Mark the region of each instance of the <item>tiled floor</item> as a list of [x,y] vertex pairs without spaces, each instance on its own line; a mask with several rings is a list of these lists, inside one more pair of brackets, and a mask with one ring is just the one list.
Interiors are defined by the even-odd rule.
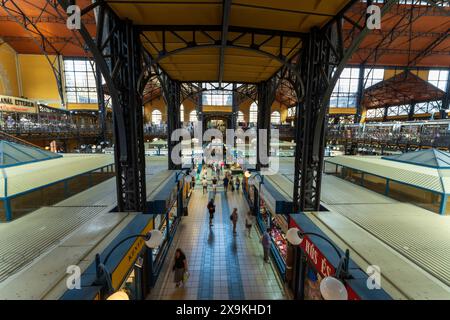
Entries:
[[[213,196],[212,189],[204,196],[199,182],[196,187],[189,204],[189,213],[188,217],[183,217],[155,287],[148,299],[189,299],[193,300],[244,299],[287,299],[281,281],[275,273],[275,267],[272,263],[268,264],[263,262],[263,251],[259,240],[261,236],[255,225],[252,231],[252,238],[248,239],[245,228],[245,215],[248,210],[248,206],[241,192],[224,192],[223,187],[219,187],[215,196],[216,210],[213,227],[209,227],[208,215],[206,207],[209,198]],[[174,283],[172,270],[174,253],[177,247],[181,248],[186,254],[191,275],[184,288],[176,288]],[[238,208],[239,217],[237,231],[237,235],[233,236],[231,222],[229,218],[231,211],[234,207]]]

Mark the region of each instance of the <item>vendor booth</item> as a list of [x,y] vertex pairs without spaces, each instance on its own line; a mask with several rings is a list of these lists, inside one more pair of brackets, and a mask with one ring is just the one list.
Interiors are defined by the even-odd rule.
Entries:
[[292,209],[292,202],[283,194],[279,192],[272,186],[263,182],[260,177],[252,178],[248,178],[244,176],[243,185],[244,194],[256,218],[257,224],[262,233],[269,227],[272,240],[272,246],[271,251],[273,255],[277,270],[284,279],[286,268],[287,244],[285,235],[288,229],[288,216]]

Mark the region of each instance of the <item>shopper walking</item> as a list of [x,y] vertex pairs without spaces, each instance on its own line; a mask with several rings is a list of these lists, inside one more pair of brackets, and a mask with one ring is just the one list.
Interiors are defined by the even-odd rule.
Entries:
[[238,220],[238,215],[237,208],[234,208],[232,213],[230,217],[230,219],[233,225],[233,234],[234,234],[238,233],[236,232],[236,228]]
[[217,179],[218,178],[214,177],[212,179],[212,184],[214,195],[216,194],[217,183]]
[[269,263],[269,256],[271,244],[270,228],[267,228],[262,237],[261,238],[261,242],[263,247],[264,257],[264,261],[268,263]]
[[203,194],[207,193],[208,181],[205,176],[202,181],[203,190]]
[[174,275],[174,282],[176,283],[176,287],[180,287],[183,283],[183,281],[185,274],[188,270],[188,268],[186,256],[180,248],[177,248],[175,254],[175,259],[173,267]]
[[223,180],[224,188],[226,193],[228,190],[229,179],[226,175],[225,178]]
[[235,189],[233,176],[231,174],[230,179],[230,183],[229,181],[230,187],[232,192],[234,192]]
[[209,214],[209,222],[210,226],[213,226],[213,221],[215,210],[215,208],[214,199],[211,199],[208,204],[207,207]]
[[255,220],[251,210],[249,210],[247,214],[247,215],[245,223],[246,229],[247,229],[248,237],[251,238],[251,233],[252,227],[254,223],[254,219]]
[[239,191],[240,187],[240,185],[241,181],[240,181],[239,177],[236,177],[236,183],[235,181],[236,186],[236,190]]

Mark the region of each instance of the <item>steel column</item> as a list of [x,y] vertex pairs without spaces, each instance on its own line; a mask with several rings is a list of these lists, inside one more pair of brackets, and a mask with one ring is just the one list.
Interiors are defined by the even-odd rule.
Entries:
[[[300,64],[301,72],[305,86],[304,91],[304,98],[299,104],[296,111],[297,115],[296,122],[296,151],[295,166],[294,189],[294,212],[305,211],[317,211],[320,207],[320,201],[321,179],[323,162],[325,138],[325,130],[327,118],[320,118],[319,114],[322,103],[322,99],[331,77],[332,67],[330,63],[331,57],[330,58],[331,47],[330,49],[331,29],[326,36],[320,29],[313,29],[304,45],[304,49],[300,58]],[[318,124],[322,127],[319,135],[315,135]],[[320,149],[318,156],[314,156],[313,150],[316,148]]]
[[[169,78],[165,73],[161,78],[161,84],[163,88],[164,97],[166,102],[167,108],[167,116],[168,138],[168,166],[169,170],[176,170],[181,169],[181,165],[179,162],[178,164],[173,161],[172,152],[176,145],[180,141],[172,141],[172,132],[181,127],[180,118],[181,92],[181,88],[180,83]],[[179,156],[181,160],[181,153]]]
[[[278,82],[276,76],[275,76],[270,79],[257,85],[258,106],[257,125],[257,161],[256,168],[259,172],[263,167],[268,167],[268,159],[270,155],[270,123],[271,107],[275,99],[276,90],[278,86]],[[262,134],[261,129],[267,130],[267,144],[263,149],[260,142],[264,136]]]
[[441,119],[445,119],[448,118],[446,110],[448,110],[450,107],[450,69],[448,69],[448,77],[447,81],[446,90],[442,103],[440,110],[440,117]]
[[230,129],[236,130],[237,126],[237,122],[239,109],[238,96],[237,90],[237,86],[234,82],[233,86],[232,97],[232,110],[231,121],[231,125]]
[[[124,123],[124,128],[120,128],[115,121],[114,127],[116,140],[115,153],[116,157],[116,172],[119,197],[119,211],[133,211],[144,212],[146,201],[145,164],[144,150],[143,117],[141,96],[138,94],[137,85],[142,66],[140,53],[141,47],[138,34],[130,21],[120,21],[109,16],[109,29],[112,34],[109,49],[111,57],[111,63],[113,78],[119,92],[119,96],[120,106]],[[117,142],[118,136],[124,136],[127,144],[124,146]],[[120,156],[124,147],[127,157],[125,159]]]
[[[139,39],[138,29],[129,21],[121,19],[102,1],[98,6],[97,34],[94,40],[83,23],[78,31],[94,57],[96,67],[100,69],[108,88],[112,103],[114,125],[116,181],[118,211],[135,212],[145,212],[146,200],[145,168],[142,99],[142,94],[138,85],[143,66],[142,59],[142,45]],[[58,0],[59,4],[66,13],[69,5],[75,4],[76,1]]]
[[365,69],[363,64],[359,68],[358,89],[357,93],[356,108],[356,113],[354,119],[354,123],[358,123],[361,121],[362,107],[362,102],[364,94],[364,89],[365,79],[364,75]]

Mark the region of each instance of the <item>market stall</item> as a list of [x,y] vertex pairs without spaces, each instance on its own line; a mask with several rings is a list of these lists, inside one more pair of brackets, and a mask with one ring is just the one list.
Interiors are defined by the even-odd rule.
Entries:
[[288,229],[288,216],[292,209],[292,203],[286,196],[279,192],[269,183],[264,183],[260,177],[252,177],[248,178],[244,176],[243,183],[243,190],[256,218],[258,227],[262,233],[269,228],[272,241],[272,246],[271,251],[278,271],[283,278],[286,271],[287,247],[287,241],[285,235]]
[[176,183],[174,172],[159,189],[157,193],[149,199],[148,206],[148,212],[154,214],[153,223],[156,229],[160,230],[163,235],[163,241],[159,246],[151,250],[152,254],[151,259],[152,259],[153,281],[156,281],[174,236],[182,215],[186,214],[190,193],[189,190],[191,184],[186,181],[191,178],[188,176],[184,179],[182,179]]

